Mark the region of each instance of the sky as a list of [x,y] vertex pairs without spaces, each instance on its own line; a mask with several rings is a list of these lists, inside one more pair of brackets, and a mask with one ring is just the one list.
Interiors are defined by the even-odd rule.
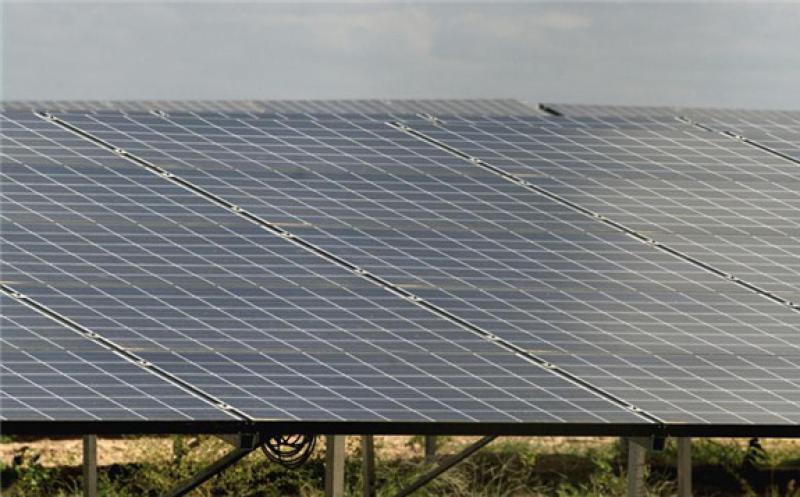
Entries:
[[675,3],[591,2],[469,2],[354,2],[296,3],[224,1],[212,2],[34,2],[17,0],[2,3],[2,96],[6,99],[253,99],[318,98],[432,98],[511,97],[533,102],[549,102],[785,108],[800,108],[800,3],[732,2]]

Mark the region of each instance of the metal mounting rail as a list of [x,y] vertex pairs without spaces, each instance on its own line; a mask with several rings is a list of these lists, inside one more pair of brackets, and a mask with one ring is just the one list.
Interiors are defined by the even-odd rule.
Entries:
[[663,420],[563,369],[537,356],[526,349],[516,345],[414,294],[392,282],[355,265],[342,258],[295,235],[280,225],[264,219],[225,199],[170,172],[166,169],[128,152],[79,128],[52,114],[37,112],[37,116],[77,135],[131,162],[140,166],[164,179],[180,186],[235,214],[248,220],[306,250],[322,258],[345,268],[376,285],[466,329],[514,353],[530,362],[623,408],[656,425],[660,430],[664,425]]

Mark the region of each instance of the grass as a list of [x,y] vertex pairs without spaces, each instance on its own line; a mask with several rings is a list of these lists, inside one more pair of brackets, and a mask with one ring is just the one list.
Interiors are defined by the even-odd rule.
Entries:
[[[580,444],[565,442],[555,445],[531,439],[499,439],[416,493],[420,497],[448,496],[457,497],[616,497],[625,494],[624,463],[618,443]],[[772,445],[754,462],[747,458],[747,445],[736,441],[705,440],[694,443],[695,496],[726,497],[800,497],[800,445]],[[228,447],[213,437],[174,437],[172,451],[168,458],[102,468],[100,476],[100,496],[105,497],[158,497],[176,482],[191,475],[220,456]],[[323,454],[319,452],[299,470],[288,470],[268,462],[262,454],[256,452],[195,491],[191,497],[322,497],[324,472]],[[2,470],[5,497],[77,497],[81,495],[79,466],[45,467],[35,454],[27,454]],[[421,456],[420,440],[412,438],[406,454],[381,457],[380,441],[376,468],[379,497],[391,497],[428,467]],[[675,446],[670,443],[663,452],[652,455],[647,490],[649,497],[675,496],[674,467]],[[347,496],[361,496],[360,450],[355,449],[348,455]],[[444,440],[443,453],[455,450],[467,441],[460,439]]]

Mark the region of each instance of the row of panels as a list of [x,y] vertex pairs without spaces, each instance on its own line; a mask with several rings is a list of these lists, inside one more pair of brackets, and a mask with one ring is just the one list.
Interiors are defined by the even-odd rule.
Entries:
[[[5,116],[2,206],[4,281],[28,298],[94,332],[225,403],[236,407],[253,421],[500,422],[531,425],[561,423],[636,425],[648,420],[441,317],[307,251],[169,181],[32,115]],[[92,419],[93,412],[80,413],[52,405],[59,398],[90,406],[93,400],[87,392],[54,391],[44,387],[13,408],[2,407],[6,420],[50,419],[54,421]],[[18,372],[27,381],[47,388],[56,378],[27,376],[24,366]],[[102,413],[103,420],[118,421],[123,413]],[[4,392],[7,399],[15,399],[18,391]],[[149,421],[164,421],[159,413]]]
[[[280,120],[208,114],[105,114],[61,116],[73,125],[147,160],[411,292],[438,307],[558,365],[668,423],[798,424],[797,313],[617,231],[578,211],[374,120],[341,118]],[[202,199],[98,148],[29,115],[10,117],[17,126],[3,127],[18,147],[16,160],[30,170],[7,180],[21,208],[9,222],[24,228],[18,234],[19,273],[44,303],[133,348],[216,394],[237,385],[234,403],[244,405],[267,376],[241,366],[289,344],[302,350],[325,343],[315,363],[327,378],[333,354],[352,347],[372,347],[370,329],[349,319],[333,330],[319,324],[333,319],[316,300],[259,300],[249,285],[282,287],[288,281],[317,293],[320,283],[305,273],[335,281],[334,295],[361,286],[372,300],[374,288],[348,273],[329,275],[330,263],[303,252],[293,265],[260,257],[242,265],[239,256],[281,241],[273,250],[282,259],[297,248],[268,233],[241,229],[248,242],[224,246],[230,235],[211,236],[194,215],[235,232],[241,220]],[[571,175],[562,181],[634,177],[633,168],[665,163],[662,155],[638,163],[618,153],[641,155],[642,150],[618,150],[603,162],[596,155],[569,163],[561,155],[543,160],[541,148],[513,143],[513,153],[497,144],[510,131],[528,136],[533,124],[477,120],[473,123],[408,123],[434,139],[506,169],[500,158],[518,161],[517,149],[538,154],[528,171],[510,170],[534,184],[540,178],[552,182],[560,169]],[[437,418],[526,421],[525,414],[562,412],[528,390],[512,395],[524,403],[503,405],[500,418],[485,417],[479,404],[458,403],[454,413],[480,413],[468,419],[448,413]],[[259,314],[252,325],[232,328],[219,336],[208,331],[234,318],[251,317],[241,296],[285,321],[309,313],[281,334]],[[365,394],[349,390],[341,398],[360,400],[343,408],[338,418],[327,416],[324,401],[298,406],[295,418],[312,419],[363,419]],[[85,248],[87,239],[93,247],[79,259],[101,261],[121,248],[130,268],[110,259],[106,268],[57,255]],[[457,325],[444,342],[483,349],[486,341]],[[548,147],[559,153],[576,135],[586,139],[586,129],[568,125]],[[383,361],[369,349],[368,360],[347,358],[344,378],[354,379],[365,365]],[[183,289],[164,311],[137,293],[145,289],[163,301],[177,280]],[[606,422],[631,422],[593,404],[582,409],[595,417],[556,421],[589,422],[601,413]],[[162,254],[144,243],[157,234],[185,250]],[[73,199],[72,172],[91,181],[76,192],[101,204],[102,209]],[[727,163],[731,154],[749,155],[720,143],[703,154]],[[231,283],[224,298],[200,299],[211,286]],[[181,320],[175,312],[209,316],[214,327]],[[172,223],[201,231],[202,241],[169,230]],[[236,280],[266,267],[278,268],[258,282]],[[764,174],[782,174],[781,165],[755,157],[750,161],[768,168]],[[639,171],[643,176],[672,179],[662,167]],[[360,312],[361,303],[349,298],[335,309]],[[375,308],[392,310],[399,298],[388,294]],[[118,202],[134,185],[147,189],[153,196],[132,191],[128,205]],[[593,124],[590,139],[618,135]],[[397,353],[396,331],[379,352]],[[409,364],[439,363],[410,351]],[[282,366],[299,359],[288,350],[274,362]],[[275,384],[301,377],[292,367]],[[596,163],[598,168],[575,174],[580,164]],[[59,227],[43,245],[37,240],[53,227]],[[412,400],[402,388],[388,397]],[[418,332],[410,343],[433,347],[424,340]],[[502,366],[495,347],[487,361]],[[232,363],[247,371],[243,376],[229,370]],[[127,233],[123,219],[132,219],[136,227]],[[408,406],[386,412],[391,420]],[[425,334],[437,329],[433,322],[424,323]],[[125,235],[121,241],[109,238],[108,231]],[[617,160],[633,167],[619,172]],[[426,381],[441,378],[435,368]],[[683,163],[698,159],[677,154]],[[68,176],[50,161],[69,168]],[[144,231],[142,220],[157,223]],[[557,391],[557,403],[570,397]],[[167,285],[150,277],[169,277]],[[690,142],[683,149],[707,145]],[[167,209],[156,215],[151,206]],[[164,330],[182,330],[175,337]]]
[[715,121],[729,123],[790,124],[797,124],[800,119],[800,110],[771,110],[751,109],[686,107],[674,106],[632,106],[622,105],[572,104],[550,103],[542,106],[565,117],[582,119],[587,118],[645,118],[649,119],[670,118],[679,116],[688,117],[699,122],[708,123]]
[[[580,213],[514,185],[463,160],[379,123],[330,117],[322,123],[310,121],[241,120],[185,115],[162,118],[146,115],[69,116],[64,117],[92,134],[162,166],[264,218],[287,224],[292,233],[404,287],[431,302],[536,353],[625,354],[632,357],[659,354],[668,357],[687,353],[720,354],[797,354],[796,313],[660,251],[647,246]],[[617,384],[614,393],[672,421],[736,419],[735,409],[723,405],[707,407],[711,387],[700,381],[694,387],[706,390],[687,400],[679,381],[684,370],[675,364],[672,374],[664,374],[663,367]],[[668,386],[651,395],[643,386],[655,381]],[[746,391],[754,387],[746,382],[725,389]],[[728,380],[747,380],[736,374],[725,373]],[[672,397],[697,404],[676,405]],[[612,370],[606,376],[616,381],[620,374]],[[795,408],[791,395],[784,412]],[[782,410],[769,404],[767,414]]]
[[512,99],[417,99],[393,100],[389,99],[355,100],[241,100],[219,101],[8,101],[0,102],[0,109],[9,112],[27,112],[31,111],[66,112],[74,111],[98,113],[107,112],[145,112],[157,110],[161,112],[205,112],[260,115],[336,114],[365,116],[408,115],[425,114],[447,116],[544,116],[548,114],[536,106]]
[[[800,164],[725,136],[690,127],[670,131],[617,128],[557,128],[477,123],[439,126],[419,124],[413,127],[425,135],[492,164],[555,195],[615,221],[732,275],[739,277],[789,301],[800,301],[800,260],[796,248],[800,243]],[[800,143],[800,134],[794,133],[794,140]]]
[[570,121],[574,123],[623,122],[636,122],[656,125],[679,118],[688,118],[703,123],[719,122],[727,124],[780,126],[785,125],[796,126],[800,120],[800,111],[703,108],[696,107],[557,104],[534,104],[511,98],[483,99],[403,99],[273,100],[166,101],[162,100],[104,101],[0,101],[0,110],[11,112],[45,111],[50,112],[180,112],[245,114],[258,115],[306,115],[312,117],[329,114],[353,117],[373,117],[383,118],[388,115],[410,115],[423,114],[447,119],[460,118],[490,118],[504,120],[525,120],[558,117],[547,121]]

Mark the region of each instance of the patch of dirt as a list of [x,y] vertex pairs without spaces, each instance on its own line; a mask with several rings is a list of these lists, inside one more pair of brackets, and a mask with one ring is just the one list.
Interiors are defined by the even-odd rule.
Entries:
[[[123,438],[98,438],[98,465],[105,466],[116,464],[126,464],[146,460],[152,461],[170,458],[172,454],[172,439],[162,437],[142,437],[129,439]],[[10,465],[16,455],[28,454],[40,454],[39,462],[44,466],[49,467],[78,465],[82,464],[82,439],[41,439],[36,441],[24,442],[14,442],[0,444],[0,462],[5,465]]]
[[[98,438],[98,465],[105,466],[150,461],[170,460],[173,456],[173,437],[131,437],[129,438]],[[14,457],[24,454],[40,454],[39,462],[46,467],[81,465],[82,459],[82,439],[39,439],[37,440],[0,443],[0,462],[5,465],[11,465]],[[424,456],[423,437],[393,436],[375,436],[375,444],[378,457],[383,459],[418,458]],[[560,451],[567,451],[571,448],[599,446],[615,442],[615,438],[595,437],[574,438],[564,437],[504,437],[499,440],[518,440],[546,447],[558,447]],[[441,440],[439,453],[451,453],[478,439],[480,437],[446,437]],[[761,439],[762,444],[767,451],[785,449],[792,445],[800,446],[800,440]],[[360,437],[352,436],[347,439],[347,449],[350,454],[360,450]],[[321,436],[318,442],[318,451],[324,451],[324,440]],[[744,448],[748,442],[745,438],[736,441]],[[220,453],[226,450],[224,444],[220,444]]]
[[[104,466],[149,461],[170,460],[173,456],[173,438],[167,437],[98,438],[98,464]],[[4,443],[0,444],[0,462],[10,466],[15,456],[40,454],[39,462],[45,467],[80,465],[82,461],[82,439],[39,439],[29,441]],[[424,453],[423,438],[403,436],[375,436],[375,444],[377,453],[380,458],[392,459],[422,457]],[[516,438],[541,445],[554,446],[575,445],[573,446],[598,445],[608,443],[614,439],[600,438],[584,438],[544,437],[535,439],[520,437],[505,437],[504,439]],[[441,440],[439,452],[443,453],[454,452],[460,448],[479,439],[481,437],[446,437]],[[360,437],[352,436],[347,439],[347,451],[352,454],[360,450]],[[320,437],[317,451],[324,451],[324,438]],[[225,449],[222,444],[221,452]]]

